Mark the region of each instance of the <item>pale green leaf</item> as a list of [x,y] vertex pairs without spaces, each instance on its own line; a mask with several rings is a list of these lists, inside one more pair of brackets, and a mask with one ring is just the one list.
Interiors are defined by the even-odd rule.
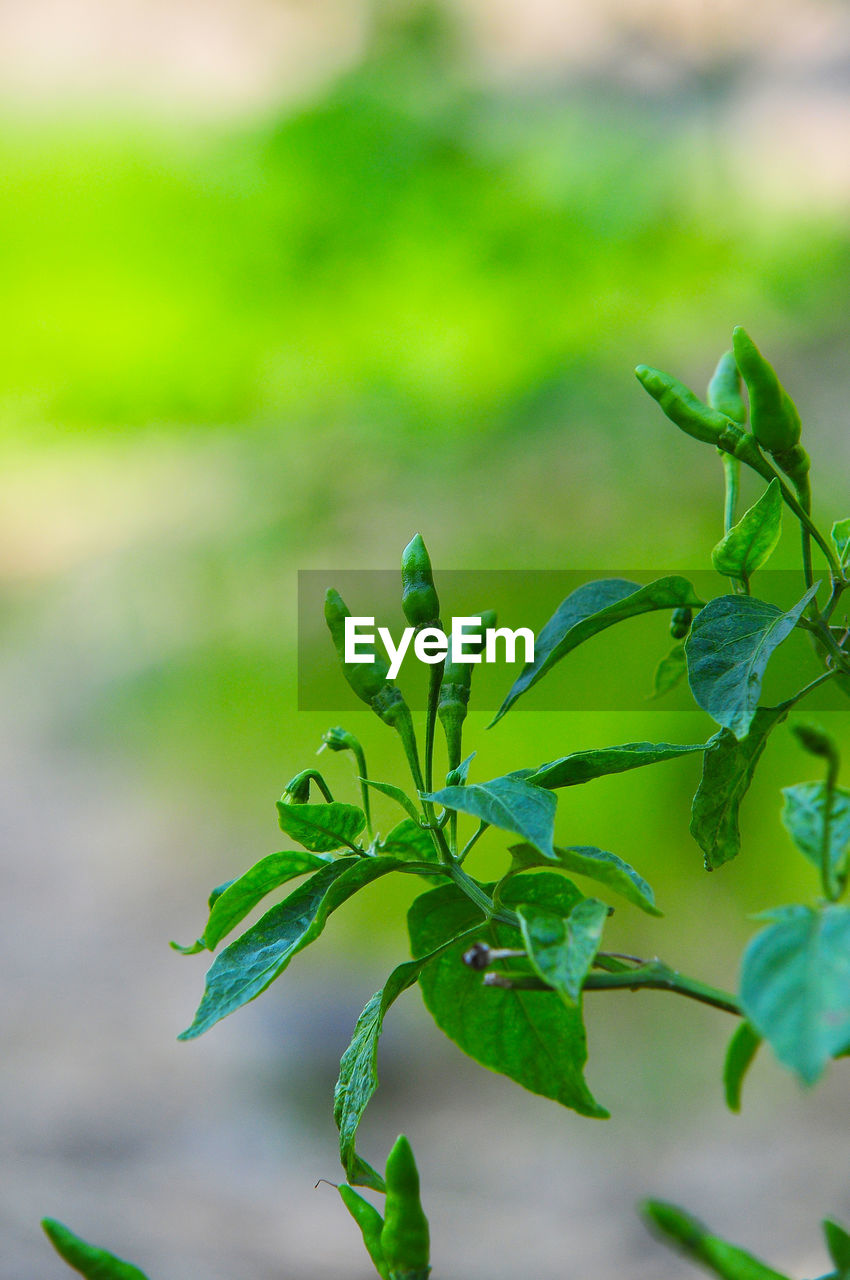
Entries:
[[[464,965],[462,956],[466,943],[457,943],[424,969],[419,979],[425,1003],[441,1030],[465,1052],[488,1068],[500,1072],[531,1091],[550,1098],[587,1116],[604,1117],[608,1114],[593,1098],[582,1076],[588,1050],[579,1006],[571,1010],[551,992],[484,987],[481,973]],[[454,885],[441,887],[419,897],[409,910],[408,921],[414,955],[424,956],[478,922],[477,937],[494,946],[522,949],[522,936],[517,928],[485,922],[477,908]],[[509,908],[533,902],[568,913],[583,896],[570,882],[553,873],[542,872],[514,878],[504,886],[503,901]],[[531,972],[527,960],[511,961],[511,967]]]
[[748,735],[739,741],[727,728],[722,730],[710,740],[705,753],[701,781],[693,800],[690,832],[703,851],[706,870],[713,870],[734,858],[740,850],[739,811],[770,733],[787,715],[787,706],[773,708],[759,708],[753,718]]
[[554,989],[569,1007],[577,1007],[585,979],[600,945],[603,930],[609,909],[605,904],[589,897],[575,904],[567,914],[540,903],[521,904],[517,908],[523,940],[533,970]]
[[533,844],[548,858],[555,859],[553,844],[556,798],[545,788],[533,785],[518,775],[507,775],[488,782],[449,787],[423,797],[434,803],[476,817],[492,826],[518,835]]
[[850,908],[837,904],[828,904],[816,909],[800,905],[786,910],[783,917],[755,936],[743,954],[741,983],[741,1004],[750,1023],[770,1044],[779,1060],[809,1085],[817,1081],[830,1057],[838,1056],[850,1047]]
[[355,849],[354,841],[365,826],[366,820],[364,811],[357,806],[336,802],[317,804],[295,804],[282,800],[277,802],[278,819],[281,829],[295,841],[313,852],[319,853],[337,850],[344,847]]
[[772,481],[759,499],[726,534],[712,551],[712,562],[718,573],[747,582],[755,571],[764,565],[777,545],[780,538],[783,500],[779,478]]
[[[798,849],[820,869],[822,862],[826,797],[825,782],[812,782],[783,788],[784,805],[782,812],[782,821]],[[842,868],[850,845],[850,791],[836,786],[832,792],[828,838],[830,866],[834,869]]]
[[371,881],[402,866],[397,859],[385,857],[342,858],[324,867],[275,907],[218,955],[207,974],[205,991],[192,1025],[178,1037],[183,1041],[199,1036],[222,1018],[257,997],[285,970],[294,955],[312,942],[320,935],[331,912]]
[[670,651],[658,664],[654,676],[652,698],[659,698],[677,686],[686,674],[687,668],[684,643],[677,643]]
[[685,606],[699,607],[702,603],[696,596],[692,585],[682,577],[665,577],[645,586],[623,579],[604,579],[584,584],[573,592],[562,602],[536,638],[533,662],[526,664],[491,723],[495,724],[515,702],[569,652],[588,639],[618,622],[650,611]]
[[574,752],[557,760],[542,765],[534,772],[526,775],[525,781],[549,789],[555,789],[584,783],[599,777],[626,771],[705,750],[706,744],[680,744],[637,742],[605,748]]
[[[608,888],[652,916],[660,916],[664,914],[656,907],[652,888],[629,864],[613,853],[589,846],[555,847],[556,865],[566,871],[587,877]],[[543,865],[552,866],[551,860],[543,857],[533,845],[519,844],[509,847],[515,868],[530,868]]]
[[790,611],[783,612],[772,604],[746,596],[722,596],[711,601],[695,618],[686,645],[690,687],[697,703],[721,725],[742,739],[747,735],[759,701],[762,680],[769,660],[776,648],[789,636],[809,603],[815,596],[819,584],[814,584]]

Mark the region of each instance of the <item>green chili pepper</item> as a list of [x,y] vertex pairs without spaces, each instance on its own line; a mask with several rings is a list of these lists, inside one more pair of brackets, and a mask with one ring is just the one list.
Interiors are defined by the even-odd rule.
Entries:
[[801,429],[800,416],[792,400],[780,383],[773,368],[743,328],[738,325],[733,332],[735,358],[746,383],[750,402],[750,415],[753,434],[761,446],[774,457],[779,467],[798,485],[805,477],[811,465],[806,451],[799,444]]
[[325,602],[325,617],[346,679],[355,694],[370,706],[373,711],[387,724],[396,729],[401,737],[417,790],[425,790],[410,710],[400,691],[388,678],[388,665],[378,654],[374,653],[374,661],[345,662],[344,630],[345,619],[351,614],[337,591],[331,588],[327,592]]
[[382,1280],[390,1280],[390,1273],[381,1244],[381,1235],[384,1223],[379,1211],[367,1200],[347,1184],[340,1184],[337,1189],[343,1202],[360,1229],[366,1249]]
[[707,405],[686,386],[666,373],[641,365],[636,368],[635,373],[645,390],[654,398],[671,421],[687,434],[700,441],[722,447],[721,442],[730,425],[730,420],[726,415]]
[[[452,661],[451,648],[444,665],[437,712],[444,729],[447,743],[449,771],[457,769],[461,761],[462,726],[467,714],[473,668],[473,664]],[[482,633],[496,626],[496,613],[488,609],[480,614]],[[469,653],[480,652],[483,642],[479,646],[468,642],[464,649]]]
[[389,1270],[391,1280],[427,1280],[430,1271],[429,1260],[429,1226],[420,1201],[419,1176],[411,1146],[407,1138],[400,1135],[388,1156],[385,1173],[386,1193],[385,1217],[380,1239],[381,1248]]
[[58,1221],[47,1218],[41,1222],[43,1230],[59,1255],[73,1268],[88,1280],[147,1280],[143,1272],[132,1264],[119,1258],[106,1250],[90,1245]]
[[679,640],[684,639],[688,634],[690,630],[693,614],[692,608],[687,606],[675,608],[672,614],[670,624],[670,634],[672,638]]
[[414,627],[439,626],[439,603],[434,584],[430,559],[422,537],[418,532],[403,550],[401,563],[402,585],[402,607],[408,623]]
[[667,416],[688,435],[705,443],[713,444],[723,452],[732,455],[752,468],[770,482],[776,475],[762,454],[754,437],[725,415],[707,405],[685,386],[667,374],[644,366],[638,366],[635,372],[642,385],[657,401]]
[[740,425],[744,425],[746,421],[746,407],[742,396],[741,376],[736,363],[734,351],[728,350],[721,356],[707,389],[708,405]]

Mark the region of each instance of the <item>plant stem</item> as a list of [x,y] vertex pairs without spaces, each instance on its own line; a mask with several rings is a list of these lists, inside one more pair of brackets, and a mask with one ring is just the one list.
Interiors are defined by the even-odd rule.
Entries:
[[463,849],[458,856],[458,862],[462,863],[477,841],[487,828],[490,825],[482,819],[479,826],[467,842]]
[[368,775],[365,754],[361,745],[357,740],[352,738],[350,748],[355,756],[360,784],[363,809],[365,813],[368,833],[371,839],[373,835],[371,816],[369,788],[367,784]]
[[431,665],[430,672],[426,713],[425,736],[425,790],[430,792],[433,788],[433,760],[436,718],[436,714],[443,674],[443,667],[442,663]]
[[[667,990],[737,1016],[742,1016],[740,1005],[733,995],[678,973],[660,960],[651,960],[627,971],[590,973],[585,979],[582,990],[652,989]],[[550,985],[534,975],[495,972],[486,976],[485,984],[526,990],[555,991]]]

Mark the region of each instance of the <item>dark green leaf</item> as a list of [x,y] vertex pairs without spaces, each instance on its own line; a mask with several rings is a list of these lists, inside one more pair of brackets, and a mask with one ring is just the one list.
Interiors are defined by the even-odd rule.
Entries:
[[781,524],[783,501],[779,478],[772,480],[759,499],[727,533],[712,551],[712,562],[718,573],[747,582],[753,573],[767,561],[778,543],[781,533]]
[[440,861],[430,832],[412,819],[403,819],[384,839],[378,842],[377,852],[406,861],[426,862],[434,864],[434,873],[430,874],[424,871],[418,873],[428,882],[438,883],[445,879],[444,869],[440,870]]
[[392,799],[401,806],[412,820],[418,823],[420,816],[415,804],[405,792],[400,788],[391,784],[376,781],[369,779],[360,779],[367,785]]
[[850,518],[846,518],[834,523],[831,530],[831,538],[838,554],[839,559],[842,565],[844,564],[850,551]]
[[699,1220],[678,1207],[663,1201],[648,1200],[640,1208],[654,1230],[668,1239],[686,1255],[709,1269],[724,1280],[789,1280],[786,1276],[775,1271],[747,1252],[711,1234]]
[[378,1044],[386,1012],[398,996],[416,982],[424,968],[454,946],[462,948],[477,932],[477,926],[441,943],[432,952],[396,967],[383,988],[372,996],[358,1019],[352,1039],[340,1062],[340,1072],[334,1095],[334,1116],[340,1135],[340,1160],[350,1183],[368,1186],[381,1192],[384,1186],[382,1177],[356,1153],[355,1144],[358,1126],[367,1105],[378,1086],[377,1061]]
[[491,723],[495,724],[525,692],[535,684],[563,657],[583,642],[618,622],[652,610],[702,605],[690,583],[680,577],[665,577],[645,586],[623,579],[604,579],[584,584],[566,598],[543,628],[535,642],[534,661],[526,665]]
[[637,742],[604,748],[576,752],[541,766],[525,780],[530,783],[550,789],[555,789],[580,784],[602,776],[618,773],[705,750],[707,744],[689,744],[685,745],[662,743]]
[[661,697],[679,684],[686,673],[687,668],[686,661],[684,643],[677,643],[659,663],[655,671],[652,698]]
[[739,741],[728,729],[723,729],[710,740],[704,758],[702,777],[693,801],[690,832],[703,851],[706,869],[711,870],[734,858],[740,849],[739,811],[741,802],[748,789],[770,732],[787,714],[787,707],[758,708],[747,736]]
[[696,702],[721,725],[742,739],[747,735],[760,697],[762,679],[772,653],[788,637],[820,585],[815,583],[791,610],[784,613],[774,605],[751,597],[730,595],[716,598],[696,615],[686,645],[690,687]]
[[[594,847],[579,846],[563,848],[555,845],[554,850],[558,866],[571,873],[586,876],[607,887],[650,915],[659,916],[663,914],[655,905],[653,890],[645,880],[627,863],[614,854]],[[530,844],[511,845],[510,850],[516,868],[528,868],[544,865],[552,866],[551,860],[545,858]]]
[[143,1272],[133,1265],[104,1250],[87,1243],[61,1223],[45,1217],[41,1225],[52,1245],[63,1260],[89,1280],[147,1280]]
[[850,1275],[850,1234],[837,1223],[829,1219],[825,1219],[822,1224],[830,1257],[837,1268],[839,1280],[847,1280]]
[[556,798],[546,789],[532,785],[516,775],[508,775],[484,783],[468,784],[462,787],[448,787],[424,797],[428,800],[478,818],[492,826],[518,835],[533,844],[547,857],[555,859],[553,844]]
[[770,1044],[779,1060],[809,1085],[817,1081],[830,1057],[838,1056],[850,1047],[850,908],[831,903],[817,910],[804,906],[789,907],[778,921],[756,935],[747,947],[742,961],[741,1002],[749,1022]]
[[396,859],[385,857],[341,858],[325,866],[220,953],[207,973],[205,992],[192,1024],[178,1039],[185,1040],[199,1036],[222,1018],[258,996],[285,970],[294,955],[312,942],[320,935],[331,912],[371,881],[401,865]]
[[321,868],[327,863],[327,859],[304,851],[285,851],[269,855],[261,860],[240,877],[222,886],[210,895],[210,915],[203,934],[192,947],[173,946],[183,954],[192,954],[204,949],[212,951],[225,936],[270,892],[296,877]]
[[742,1020],[733,1034],[728,1044],[723,1073],[726,1103],[731,1112],[739,1113],[741,1106],[741,1093],[744,1077],[756,1054],[762,1039],[746,1020]]
[[517,908],[522,936],[533,970],[558,993],[569,1007],[577,1007],[583,984],[599,948],[608,910],[607,905],[589,897],[575,904],[567,915],[538,903],[521,904]]
[[[782,821],[798,849],[820,869],[822,859],[826,789],[825,782],[814,782],[783,788],[784,803]],[[837,787],[833,790],[830,808],[829,839],[830,864],[834,870],[842,866],[850,844],[850,791]]]
[[336,802],[320,804],[292,804],[278,800],[277,805],[279,824],[283,831],[298,843],[315,853],[330,852],[344,847],[355,848],[354,842],[357,835],[363,830],[366,820],[364,811],[357,806]]
[[[485,1066],[502,1073],[529,1089],[588,1116],[604,1117],[608,1114],[592,1097],[582,1075],[588,1052],[580,1008],[570,1009],[549,992],[501,989],[483,986],[481,974],[462,964],[463,943],[451,945],[444,955],[426,967],[419,978],[424,1000],[439,1027],[466,1053]],[[495,946],[522,947],[522,937],[517,928],[485,922],[470,900],[452,885],[441,887],[419,897],[410,908],[408,922],[414,955],[424,956],[478,922],[477,936]],[[568,913],[582,896],[570,882],[554,874],[543,872],[515,878],[504,887],[503,900],[507,906],[536,903]],[[526,961],[512,962],[512,968],[529,968]]]

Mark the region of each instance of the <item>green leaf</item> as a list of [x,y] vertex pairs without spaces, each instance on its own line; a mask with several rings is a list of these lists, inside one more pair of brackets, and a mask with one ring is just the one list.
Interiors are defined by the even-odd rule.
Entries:
[[[558,866],[566,871],[587,877],[607,887],[650,915],[659,917],[664,914],[656,907],[652,888],[629,864],[614,854],[597,848],[584,846],[564,847],[554,846]],[[520,844],[509,847],[516,868],[530,868],[543,865],[552,866],[550,859],[544,859],[532,845]]]
[[704,758],[702,777],[693,801],[690,832],[703,851],[706,870],[713,870],[734,858],[740,850],[739,810],[771,731],[787,716],[787,705],[774,708],[758,708],[748,734],[741,741],[724,728],[709,741]]
[[780,539],[783,501],[779,478],[772,480],[759,499],[727,533],[712,551],[712,562],[718,573],[747,582],[754,572],[768,560]]
[[580,784],[602,776],[618,773],[705,750],[706,743],[685,745],[662,743],[636,742],[605,748],[574,752],[562,758],[540,766],[536,771],[527,776],[526,781],[537,786],[553,789]]
[[102,1249],[87,1243],[61,1223],[46,1217],[41,1224],[44,1231],[56,1251],[64,1261],[89,1280],[148,1280],[143,1272],[133,1265]]
[[721,725],[742,739],[747,735],[760,698],[762,680],[769,660],[776,648],[788,637],[817,591],[819,584],[814,584],[791,610],[784,613],[774,605],[751,597],[730,595],[714,598],[695,618],[686,645],[690,687],[697,703]]
[[400,788],[391,784],[375,781],[371,779],[361,779],[365,784],[392,799],[399,804],[413,821],[419,823],[420,814],[411,798]]
[[831,531],[831,538],[837,552],[840,562],[843,566],[847,558],[850,551],[850,516],[833,524]]
[[284,851],[269,855],[261,860],[240,877],[214,890],[210,896],[210,915],[203,934],[193,946],[187,947],[172,946],[183,954],[193,954],[204,949],[213,951],[220,941],[270,892],[296,877],[319,869],[327,864],[327,859],[304,851]]
[[445,869],[441,864],[430,832],[412,819],[404,819],[377,843],[377,852],[404,861],[426,862],[434,864],[434,873],[422,871],[417,873],[427,882],[438,883],[445,879]]
[[[419,979],[425,1003],[441,1030],[471,1057],[488,1068],[504,1074],[526,1088],[588,1116],[603,1118],[609,1114],[594,1100],[582,1076],[587,1050],[580,1006],[572,1010],[549,992],[484,987],[481,974],[464,965],[462,958],[465,943],[457,943],[424,969]],[[440,887],[417,898],[408,913],[408,923],[414,955],[424,956],[477,923],[477,936],[497,947],[522,948],[522,936],[517,928],[485,922],[477,908],[454,885]],[[573,884],[553,873],[542,872],[515,878],[504,887],[503,900],[506,906],[535,903],[567,913],[583,898]],[[529,968],[527,961],[511,961],[511,968]]]
[[517,775],[509,775],[486,782],[445,788],[423,798],[451,809],[476,817],[492,826],[518,835],[533,844],[548,858],[555,859],[553,844],[556,798],[547,789],[532,785]]
[[384,1219],[375,1207],[349,1185],[341,1184],[337,1189],[345,1206],[360,1229],[364,1245],[378,1273],[382,1280],[391,1280],[389,1269],[384,1256],[380,1238]]
[[[819,868],[821,867],[826,803],[826,786],[824,782],[812,782],[783,788],[784,804],[781,817],[785,827],[798,849]],[[830,808],[829,839],[830,866],[834,869],[841,868],[850,847],[850,791],[837,787],[833,790]]]
[[847,1280],[850,1275],[850,1234],[833,1220],[825,1219],[822,1224],[829,1254],[838,1271],[838,1280]]
[[747,1252],[711,1234],[703,1223],[680,1208],[664,1201],[648,1200],[640,1208],[654,1230],[668,1239],[686,1255],[706,1267],[724,1280],[789,1280],[786,1276],[775,1271]]
[[800,905],[786,909],[781,918],[753,938],[742,957],[741,1004],[754,1029],[770,1043],[778,1059],[797,1074],[805,1084],[812,1084],[819,1078],[828,1060],[850,1048],[850,908],[832,903],[816,909]]
[[525,692],[535,684],[564,656],[586,640],[618,622],[651,611],[688,605],[698,607],[702,605],[691,584],[681,577],[665,577],[645,586],[623,579],[604,579],[584,584],[565,598],[536,638],[533,662],[526,664],[490,725],[495,724]]
[[357,1154],[355,1147],[357,1130],[363,1114],[378,1085],[377,1050],[386,1012],[400,994],[413,985],[427,966],[455,946],[461,947],[479,932],[477,925],[443,942],[429,953],[400,965],[391,974],[384,987],[370,998],[358,1019],[351,1042],[342,1057],[334,1097],[334,1118],[340,1134],[340,1159],[349,1182],[383,1192],[384,1184],[380,1175]]
[[655,671],[653,687],[651,698],[658,698],[670,691],[679,684],[686,673],[687,668],[684,643],[678,643],[670,651],[659,663]]
[[517,908],[523,940],[534,971],[553,988],[570,1008],[578,1006],[583,985],[600,945],[603,929],[609,910],[605,903],[586,897],[575,904],[567,915],[537,903],[523,904]]
[[285,970],[294,955],[312,942],[320,935],[331,912],[374,879],[400,867],[398,860],[386,857],[343,858],[325,866],[220,953],[207,973],[205,991],[193,1022],[178,1038],[184,1041],[199,1036],[224,1017],[258,996]]
[[281,800],[277,802],[278,818],[281,829],[299,844],[316,853],[329,852],[345,847],[356,849],[355,838],[364,828],[366,821],[364,810],[356,806],[335,801],[321,804],[291,804]]
[[731,1037],[727,1049],[723,1074],[726,1104],[731,1111],[738,1113],[741,1108],[741,1093],[744,1077],[756,1054],[763,1040],[746,1020],[742,1020]]

